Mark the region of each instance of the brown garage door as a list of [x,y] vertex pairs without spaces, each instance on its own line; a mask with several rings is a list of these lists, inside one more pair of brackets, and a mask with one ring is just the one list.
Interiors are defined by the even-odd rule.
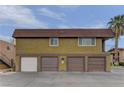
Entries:
[[68,57],[67,66],[67,70],[70,71],[82,71],[80,72],[84,71],[84,57]]
[[41,66],[41,70],[44,71],[58,71],[58,58],[56,57],[42,57],[41,62],[42,63]]
[[105,57],[89,57],[88,60],[88,71],[105,71]]

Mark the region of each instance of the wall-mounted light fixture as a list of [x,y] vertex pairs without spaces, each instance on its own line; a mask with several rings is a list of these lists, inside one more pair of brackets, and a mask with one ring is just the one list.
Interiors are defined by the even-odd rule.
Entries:
[[64,64],[64,58],[61,58],[61,64]]

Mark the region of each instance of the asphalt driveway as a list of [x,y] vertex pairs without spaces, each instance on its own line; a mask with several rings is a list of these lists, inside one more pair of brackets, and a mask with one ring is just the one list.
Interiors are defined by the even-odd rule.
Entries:
[[0,86],[3,87],[35,87],[115,87],[124,87],[124,67],[117,67],[113,69],[112,72],[48,72],[28,73],[0,73]]

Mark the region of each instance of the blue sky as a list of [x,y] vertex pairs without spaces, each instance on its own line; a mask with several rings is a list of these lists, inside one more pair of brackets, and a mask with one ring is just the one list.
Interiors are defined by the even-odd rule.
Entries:
[[[47,6],[44,5],[40,6],[0,6],[0,38],[3,39],[7,39],[11,38],[12,34],[16,27],[17,28],[107,28],[107,22],[113,17],[120,14],[124,14],[124,6],[94,6],[92,5],[88,6],[84,5],[80,6],[58,6]],[[113,47],[114,45],[114,40],[108,40],[106,43],[106,49],[109,49]],[[119,47],[124,47],[124,37],[121,37],[119,40]]]

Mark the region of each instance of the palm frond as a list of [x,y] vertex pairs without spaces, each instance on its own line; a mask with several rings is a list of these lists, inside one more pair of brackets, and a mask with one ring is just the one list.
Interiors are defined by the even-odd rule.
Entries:
[[110,20],[107,24],[109,29],[110,28],[111,28],[113,32],[119,36],[122,35],[124,35],[124,15],[119,15],[117,16],[116,16],[110,19]]

